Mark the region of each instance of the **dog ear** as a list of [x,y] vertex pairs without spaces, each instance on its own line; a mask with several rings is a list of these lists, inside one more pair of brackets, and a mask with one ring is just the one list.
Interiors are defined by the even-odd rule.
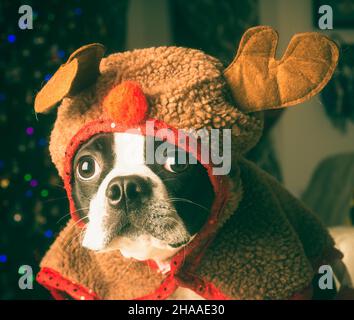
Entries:
[[66,96],[74,95],[95,82],[99,74],[99,65],[105,51],[105,47],[97,43],[85,45],[74,52],[69,58],[67,62],[60,67],[40,91],[36,97],[34,107],[36,112],[41,113],[47,112],[51,109]]
[[339,55],[337,45],[326,37],[318,33],[303,33],[295,35],[291,40],[282,59],[276,61],[275,56],[278,40],[278,35],[275,30],[267,26],[253,27],[246,31],[241,40],[237,54],[233,61],[224,71],[224,75],[229,84],[237,106],[246,113],[250,112],[287,107],[304,102],[322,90],[331,77],[336,67]]

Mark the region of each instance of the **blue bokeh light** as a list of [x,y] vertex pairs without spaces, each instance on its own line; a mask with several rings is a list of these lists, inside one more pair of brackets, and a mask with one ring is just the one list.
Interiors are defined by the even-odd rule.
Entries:
[[16,36],[13,34],[9,34],[7,38],[9,43],[14,43],[16,40]]
[[58,53],[58,55],[62,60],[65,56],[65,51],[63,50],[58,50],[57,55]]
[[33,196],[33,192],[31,190],[27,190],[25,193],[25,195],[27,198],[31,198]]
[[75,8],[74,10],[74,14],[77,15],[81,15],[82,13],[82,9],[78,7],[79,8]]
[[48,238],[52,238],[53,236],[53,231],[48,229],[48,231],[47,229],[44,233],[44,236]]

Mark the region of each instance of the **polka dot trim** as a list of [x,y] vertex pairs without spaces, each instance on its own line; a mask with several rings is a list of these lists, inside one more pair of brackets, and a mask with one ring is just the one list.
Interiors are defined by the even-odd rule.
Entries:
[[66,279],[57,272],[49,268],[42,268],[38,274],[36,278],[37,282],[43,286],[50,291],[54,299],[59,300],[66,300],[70,299],[81,300],[96,300],[100,298],[96,295],[93,291],[71,281]]
[[162,300],[166,299],[177,289],[178,285],[178,284],[175,278],[171,273],[167,278],[162,281],[161,285],[156,291],[152,293],[136,299],[134,300]]

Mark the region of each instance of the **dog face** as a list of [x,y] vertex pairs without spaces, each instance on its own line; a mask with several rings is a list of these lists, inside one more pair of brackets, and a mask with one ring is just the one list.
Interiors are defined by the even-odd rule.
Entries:
[[[153,259],[157,261],[163,261],[178,251],[193,238],[206,221],[209,215],[214,196],[213,189],[206,170],[198,161],[191,161],[191,154],[186,157],[189,162],[179,163],[180,155],[183,151],[172,145],[166,149],[164,160],[148,164],[146,160],[146,149],[147,138],[141,135],[128,133],[102,133],[93,137],[77,151],[73,161],[73,197],[76,208],[86,223],[83,240],[83,246],[93,250],[100,251],[119,249],[124,257],[132,257],[139,260]],[[154,151],[161,146],[161,142],[154,141]]]

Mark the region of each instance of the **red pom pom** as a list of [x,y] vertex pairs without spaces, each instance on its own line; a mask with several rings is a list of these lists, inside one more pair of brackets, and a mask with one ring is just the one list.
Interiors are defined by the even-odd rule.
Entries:
[[118,123],[120,123],[129,126],[133,126],[139,124],[146,119],[148,108],[147,100],[140,86],[137,82],[131,81],[125,81],[111,89],[103,101],[103,107],[104,111],[108,117]]

